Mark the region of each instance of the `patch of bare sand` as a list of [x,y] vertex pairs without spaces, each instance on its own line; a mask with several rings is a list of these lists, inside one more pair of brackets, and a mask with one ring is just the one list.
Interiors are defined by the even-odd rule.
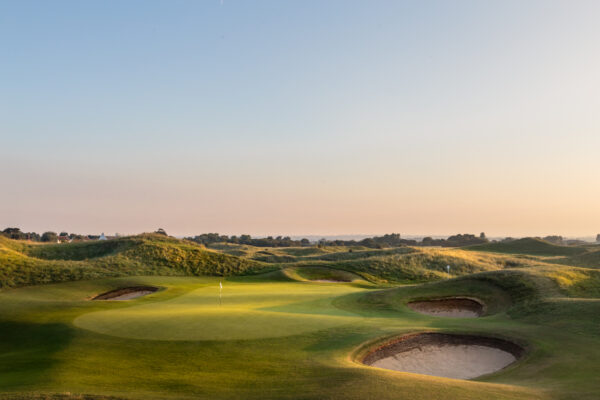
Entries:
[[128,300],[144,296],[153,293],[153,291],[149,291],[144,290],[140,291],[136,291],[125,294],[107,299],[110,300],[114,301],[123,300]]
[[455,297],[457,298],[449,298],[421,301],[416,301],[408,303],[407,306],[414,311],[428,315],[445,317],[464,318],[474,318],[479,317],[484,314],[485,308],[482,302],[473,298]]
[[458,379],[471,379],[498,371],[511,364],[521,357],[524,351],[521,347],[515,344],[501,339],[467,335],[456,335],[437,333],[423,333],[403,336],[378,348],[365,356],[363,360],[363,364],[392,370]]
[[93,298],[93,300],[103,300],[120,301],[133,299],[147,295],[156,292],[159,288],[148,286],[138,286],[136,287],[131,287],[118,289],[101,294]]
[[477,345],[429,345],[404,352],[376,361],[372,366],[393,370],[458,379],[470,379],[497,371],[516,361],[516,357],[510,353],[496,348]]

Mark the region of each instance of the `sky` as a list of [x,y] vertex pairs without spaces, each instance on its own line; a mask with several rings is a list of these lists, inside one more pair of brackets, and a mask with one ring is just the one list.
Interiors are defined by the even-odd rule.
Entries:
[[136,233],[164,228],[171,235],[190,235],[208,232],[257,235],[412,234],[447,235],[462,232],[517,236],[538,235],[595,236],[600,230],[600,1],[400,1],[300,0],[288,1],[133,1],[0,1],[0,194],[0,229],[14,225],[26,231],[63,231],[83,233]]

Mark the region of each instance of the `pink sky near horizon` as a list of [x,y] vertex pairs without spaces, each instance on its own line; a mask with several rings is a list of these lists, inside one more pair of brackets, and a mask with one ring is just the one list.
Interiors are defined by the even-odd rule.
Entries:
[[252,2],[123,2],[5,3],[0,14],[0,45],[8,56],[0,64],[0,88],[0,181],[0,228],[15,226],[27,231],[64,231],[80,233],[137,233],[162,228],[176,236],[211,232],[260,235],[319,235],[400,233],[406,235],[443,235],[484,232],[489,236],[594,236],[600,232],[600,24],[600,2],[520,1],[380,1],[376,7],[367,1],[283,2],[260,0]]

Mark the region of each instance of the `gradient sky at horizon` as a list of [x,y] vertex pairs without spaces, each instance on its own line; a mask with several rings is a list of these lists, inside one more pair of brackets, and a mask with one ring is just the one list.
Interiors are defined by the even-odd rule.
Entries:
[[163,227],[171,234],[188,235],[200,233],[320,235],[399,232],[405,234],[447,234],[484,231],[489,235],[594,235],[600,231],[600,65],[600,2],[594,1],[245,1],[0,1],[0,145],[2,192],[0,199],[0,227],[17,226],[28,231],[108,232],[135,233]]

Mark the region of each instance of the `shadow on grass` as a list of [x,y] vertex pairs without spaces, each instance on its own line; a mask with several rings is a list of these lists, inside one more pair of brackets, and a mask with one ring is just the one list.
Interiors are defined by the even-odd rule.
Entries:
[[57,362],[54,355],[66,347],[73,338],[73,331],[68,325],[56,323],[43,324],[23,322],[3,321],[0,325],[0,385],[3,391],[11,391],[21,389],[25,389],[29,386],[37,385],[45,379],[50,371]]

